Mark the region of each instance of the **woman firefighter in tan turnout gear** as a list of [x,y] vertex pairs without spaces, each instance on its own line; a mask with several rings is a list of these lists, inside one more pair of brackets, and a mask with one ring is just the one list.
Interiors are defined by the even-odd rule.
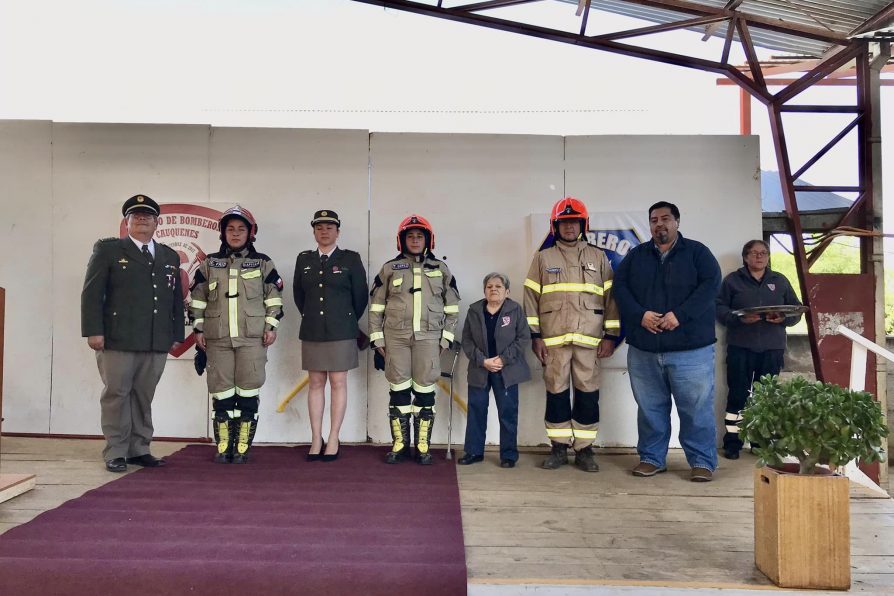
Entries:
[[[553,207],[550,220],[556,244],[539,251],[533,258],[525,283],[524,307],[532,333],[532,349],[543,365],[546,394],[545,427],[553,449],[541,466],[547,469],[555,469],[568,462],[567,447],[572,446],[576,452],[575,465],[584,471],[595,472],[600,469],[591,450],[597,434],[599,419],[599,359],[611,356],[619,339],[620,324],[618,310],[611,293],[613,274],[610,263],[602,250],[586,241],[589,222],[586,206],[579,200],[569,197],[557,202]],[[571,386],[574,390],[573,408],[571,402]]]
[[283,283],[271,259],[255,250],[254,244],[258,227],[250,211],[237,205],[227,210],[219,221],[222,244],[219,252],[208,255],[196,272],[191,287],[191,309],[197,346],[207,352],[207,376],[208,390],[212,397],[214,417],[213,426],[217,450],[214,461],[218,463],[246,463],[257,426],[260,388],[264,384],[267,348],[276,341],[276,330],[283,315],[281,294]]
[[416,459],[419,464],[428,465],[433,462],[429,447],[435,413],[435,399],[436,383],[440,375],[440,351],[453,343],[459,310],[459,296],[455,280],[444,262],[434,257],[435,235],[430,223],[422,216],[412,215],[400,222],[397,233],[397,246],[400,254],[384,264],[373,283],[369,316],[371,342],[384,362],[385,375],[390,387],[389,414],[393,445],[386,458],[387,463],[396,464],[408,457],[410,452],[410,417],[415,416]]

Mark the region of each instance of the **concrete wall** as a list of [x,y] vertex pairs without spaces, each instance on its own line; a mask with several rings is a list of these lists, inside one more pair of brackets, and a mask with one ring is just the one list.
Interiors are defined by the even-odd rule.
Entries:
[[[761,233],[757,141],[748,137],[581,137],[478,135],[374,134],[360,131],[252,129],[214,129],[204,126],[57,124],[42,122],[1,122],[0,127],[0,193],[7,233],[0,236],[0,246],[7,257],[0,264],[0,285],[7,288],[7,355],[3,429],[9,432],[99,435],[99,382],[93,355],[79,333],[79,296],[86,262],[96,238],[117,235],[121,202],[138,191],[163,203],[242,204],[252,210],[260,223],[258,249],[273,257],[286,283],[286,315],[277,344],[271,348],[258,441],[309,441],[304,390],[281,415],[274,408],[303,376],[297,334],[299,319],[290,294],[295,254],[314,245],[308,221],[315,209],[334,208],[344,220],[339,245],[362,253],[371,279],[385,261],[395,255],[395,228],[400,219],[414,211],[425,215],[436,226],[437,256],[444,256],[459,282],[462,296],[460,325],[467,305],[481,297],[481,278],[491,269],[509,273],[514,297],[518,300],[530,258],[546,230],[538,230],[552,202],[568,193],[584,199],[592,212],[629,211],[646,218],[646,207],[658,200],[671,200],[682,208],[681,232],[704,242],[714,251],[725,273],[738,266],[741,243]],[[155,400],[156,436],[197,437],[208,434],[208,401],[203,378],[195,376],[190,359],[170,360]],[[359,369],[349,375],[349,406],[342,437],[346,441],[389,441],[386,421],[387,385],[367,354]],[[607,363],[603,392],[601,445],[635,444],[635,411],[621,351]],[[543,390],[539,364],[529,355],[535,379],[521,387],[520,443],[543,444]],[[434,441],[446,441],[447,396],[440,395]],[[453,420],[453,440],[462,441],[465,419],[457,408]],[[499,430],[492,407],[487,440],[496,442]],[[460,363],[456,392],[465,397],[465,362]],[[718,360],[718,394],[723,398],[725,385]]]

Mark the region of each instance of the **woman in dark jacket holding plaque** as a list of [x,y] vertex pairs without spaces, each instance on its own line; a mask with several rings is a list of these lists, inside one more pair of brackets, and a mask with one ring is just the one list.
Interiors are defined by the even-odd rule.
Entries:
[[786,327],[796,325],[801,315],[789,316],[777,311],[738,314],[742,309],[783,305],[801,306],[787,277],[769,268],[769,246],[763,240],[751,240],[745,244],[742,251],[743,267],[727,275],[723,281],[716,305],[717,320],[727,327],[727,354],[726,358],[728,393],[725,421],[726,430],[723,443],[723,455],[729,459],[738,459],[743,443],[739,438],[738,425],[742,418],[740,412],[744,407],[754,381],[767,374],[778,375],[783,366],[786,343]]
[[[302,341],[302,368],[310,373],[308,408],[312,434],[312,440],[306,459],[310,461],[336,461],[340,443],[338,437],[345,414],[347,402],[347,371],[358,366],[358,338],[360,334],[358,323],[368,303],[368,289],[365,269],[357,252],[339,249],[336,244],[339,235],[340,221],[336,213],[330,210],[316,211],[311,223],[318,248],[302,252],[297,257],[293,283],[294,300],[302,317],[299,337]],[[327,445],[322,442],[322,427],[327,378],[330,385],[330,429]]]
[[506,275],[494,272],[484,277],[484,298],[472,304],[468,309],[462,336],[462,348],[469,360],[468,373],[468,414],[463,457],[457,461],[462,466],[482,461],[483,457],[490,390],[493,390],[500,422],[500,467],[513,468],[517,460],[518,384],[530,379],[530,372],[525,357],[525,345],[530,339],[530,330],[522,306],[509,298],[509,280]]

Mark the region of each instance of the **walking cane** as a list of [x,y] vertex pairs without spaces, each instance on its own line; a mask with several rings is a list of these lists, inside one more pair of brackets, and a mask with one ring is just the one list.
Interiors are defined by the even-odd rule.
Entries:
[[448,444],[445,459],[452,460],[451,445],[452,447],[452,421],[454,386],[454,379],[455,371],[462,344],[458,341],[452,341],[449,349],[453,352],[451,368],[449,373],[445,372],[441,372],[441,376],[450,379],[450,391],[448,397],[449,404],[448,411]]

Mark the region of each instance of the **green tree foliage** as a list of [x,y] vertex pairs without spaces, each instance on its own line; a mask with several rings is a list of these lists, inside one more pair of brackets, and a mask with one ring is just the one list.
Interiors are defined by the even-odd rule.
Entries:
[[833,384],[817,382],[812,383],[799,376],[784,382],[775,376],[765,375],[755,384],[746,409],[742,411],[740,433],[742,440],[759,444],[754,450],[759,459],[758,466],[768,465],[775,466],[782,465],[784,457],[793,456],[800,460],[800,474],[812,474],[818,464],[841,466],[856,458],[865,462],[884,461],[883,442],[888,433],[881,409],[868,392],[853,392]]
[[[853,238],[842,238],[834,241],[811,268],[811,273],[859,273],[860,256],[858,241]],[[793,255],[781,247],[790,243],[787,237],[780,237],[780,242],[775,241],[771,243],[771,268],[787,277],[799,298],[803,301],[796,271]],[[888,335],[894,334],[894,270],[885,270],[885,328]],[[807,334],[806,320],[802,319],[799,324],[789,329],[789,333],[798,333]]]

